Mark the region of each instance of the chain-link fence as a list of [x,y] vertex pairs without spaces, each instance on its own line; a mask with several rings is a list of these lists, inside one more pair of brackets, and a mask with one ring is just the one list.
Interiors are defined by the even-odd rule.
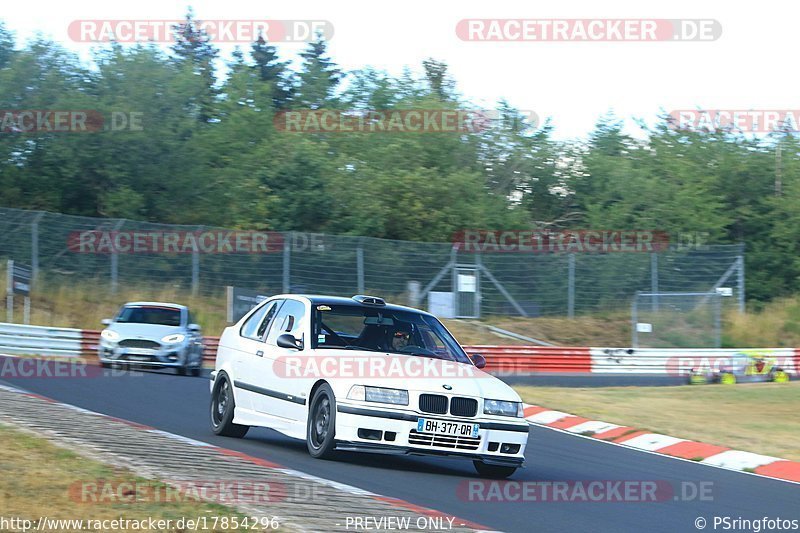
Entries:
[[154,287],[162,284],[199,295],[220,295],[226,286],[240,286],[268,294],[283,292],[316,293],[348,296],[358,293],[377,294],[397,302],[421,306],[445,302],[444,313],[466,318],[484,315],[565,316],[602,311],[628,309],[636,291],[708,292],[724,285],[733,291],[733,301],[744,306],[743,246],[737,245],[712,245],[681,250],[674,247],[657,253],[468,253],[448,243],[407,242],[364,237],[323,235],[294,232],[269,233],[270,244],[254,253],[226,250],[222,253],[205,253],[201,250],[154,251],[152,246],[144,252],[101,247],[84,250],[74,243],[84,235],[127,235],[129,241],[145,234],[197,234],[214,228],[157,224],[127,220],[80,217],[0,207],[0,257],[31,264],[34,276],[55,283],[91,282],[109,287],[112,291],[121,286]]
[[728,291],[714,291],[712,292],[681,292],[637,293],[633,300],[631,317],[632,327],[632,348],[720,348],[722,327],[722,303]]

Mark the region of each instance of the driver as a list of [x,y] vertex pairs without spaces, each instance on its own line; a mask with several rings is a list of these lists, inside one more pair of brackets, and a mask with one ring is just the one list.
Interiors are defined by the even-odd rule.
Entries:
[[410,335],[407,331],[399,330],[394,333],[391,341],[391,345],[392,349],[396,351],[400,351],[408,345],[410,340]]

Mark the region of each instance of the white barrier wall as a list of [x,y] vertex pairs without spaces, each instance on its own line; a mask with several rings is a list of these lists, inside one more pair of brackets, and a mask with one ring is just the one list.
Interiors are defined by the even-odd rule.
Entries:
[[790,373],[797,373],[795,348],[733,349],[639,349],[603,348],[594,347],[590,349],[592,364],[592,373],[615,373],[652,374],[686,376],[692,368],[703,370],[719,370],[721,366],[728,365],[737,354],[756,356],[775,361],[775,364]]

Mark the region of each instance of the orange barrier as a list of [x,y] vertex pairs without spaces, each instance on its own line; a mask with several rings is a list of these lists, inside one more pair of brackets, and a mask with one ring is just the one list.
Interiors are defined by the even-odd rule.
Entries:
[[100,338],[100,331],[96,330],[82,330],[81,333],[82,338],[81,341],[81,356],[87,357],[97,356],[98,346]]
[[532,346],[487,346],[463,346],[468,354],[482,354],[486,359],[487,363],[485,370],[494,374],[505,375],[540,373],[591,373],[592,367],[590,348],[586,347],[554,347]]

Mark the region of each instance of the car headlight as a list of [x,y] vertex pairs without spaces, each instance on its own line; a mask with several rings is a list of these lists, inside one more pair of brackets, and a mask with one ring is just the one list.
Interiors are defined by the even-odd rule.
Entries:
[[173,344],[182,342],[185,338],[185,334],[173,334],[165,336],[160,341],[167,344]]
[[117,341],[120,337],[120,335],[116,332],[112,330],[106,329],[101,332],[101,337],[106,340],[109,341]]
[[484,414],[505,416],[522,418],[524,416],[522,402],[517,402],[505,401],[486,399],[484,402]]
[[359,385],[353,385],[347,395],[347,399],[371,402],[401,405],[408,405],[409,401],[408,390],[374,387]]

